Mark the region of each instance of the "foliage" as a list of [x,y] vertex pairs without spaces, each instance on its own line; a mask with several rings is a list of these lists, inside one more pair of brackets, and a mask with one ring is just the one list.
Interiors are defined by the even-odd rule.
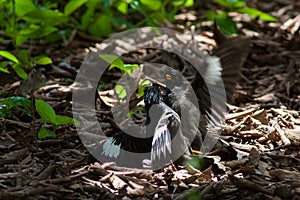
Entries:
[[109,70],[116,68],[120,69],[123,74],[126,74],[131,75],[133,69],[139,69],[139,65],[135,64],[124,64],[123,60],[118,57],[114,55],[106,54],[102,54],[98,56],[110,64]]
[[128,112],[128,117],[130,118],[136,113],[139,111],[144,110],[144,107],[137,107],[137,108],[133,110]]
[[137,97],[139,98],[144,96],[144,92],[145,88],[151,85],[151,82],[149,80],[145,80],[141,79],[139,82],[138,94],[137,94],[138,96]]
[[157,26],[159,22],[160,23],[164,22],[165,18],[169,21],[174,21],[174,17],[177,13],[180,8],[193,6],[194,2],[194,0],[176,0],[172,1],[166,0],[134,0],[130,2],[130,5],[133,11],[135,11],[139,12],[144,15],[145,19],[147,23],[146,25]]
[[105,36],[111,33],[113,29],[113,26],[118,27],[124,26],[125,25],[128,29],[134,26],[131,22],[124,20],[124,15],[135,13],[139,13],[143,15],[144,19],[138,25],[148,25],[157,26],[157,23],[162,23],[166,18],[170,21],[174,21],[174,15],[178,12],[179,8],[184,7],[193,6],[193,0],[177,0],[173,1],[165,0],[101,0],[103,1],[95,0],[70,0],[64,8],[64,15],[71,16],[77,10],[83,9],[83,13],[77,13],[73,21],[81,21],[77,23],[79,30],[87,31],[89,33],[95,36],[100,37]]
[[[11,97],[0,99],[0,118],[11,118],[15,117],[17,112],[22,112],[32,117],[32,113],[30,109],[31,107],[31,101],[26,98],[17,96],[15,97]],[[36,110],[40,116],[43,123],[50,123],[55,128],[61,125],[70,124],[75,124],[79,123],[72,118],[65,116],[56,115],[55,111],[53,109],[49,104],[42,100],[35,100],[35,106]],[[45,128],[41,128],[38,133],[38,138],[41,139],[48,137],[56,137],[55,133]]]
[[[66,41],[69,36],[74,29],[90,34],[97,37],[103,37],[112,33],[116,29],[137,27],[146,25],[157,26],[167,20],[172,22],[180,8],[193,6],[195,0],[176,0],[172,1],[168,0],[70,0],[66,2],[57,1],[51,1],[33,2],[33,0],[2,0],[0,3],[0,9],[7,11],[0,13],[0,27],[4,32],[6,36],[10,37],[17,47],[29,39],[35,39],[42,38],[46,41],[50,42],[54,42],[62,39]],[[223,7],[225,11],[217,13],[213,11],[208,11],[207,18],[210,20],[216,20],[217,23],[225,33],[230,34],[239,32],[235,24],[228,15],[228,12],[236,12],[246,14],[252,17],[267,21],[276,21],[277,19],[254,8],[247,7],[244,0],[215,0],[219,5]],[[126,16],[140,14],[140,21],[135,25],[130,21],[128,21]]]
[[70,0],[66,3],[59,1],[48,1],[36,2],[32,0],[2,0],[0,3],[0,9],[4,11],[0,13],[0,29],[14,42],[15,46],[19,46],[29,39],[35,39],[42,38],[48,42],[55,42],[62,39],[66,40],[74,28],[80,31],[85,32],[97,37],[103,37],[113,32],[113,28],[124,26],[130,28],[135,26],[123,18],[128,14],[140,13],[145,19],[138,25],[157,25],[157,23],[161,23],[166,19],[173,21],[175,15],[181,7],[193,6],[193,0],[176,0],[172,1],[166,0]]
[[29,115],[31,115],[30,109],[31,103],[27,98],[16,96],[18,97],[11,97],[0,99],[0,118],[8,118],[15,117],[15,113],[19,111],[23,112]]
[[67,16],[55,9],[50,8],[56,8],[55,4],[46,5],[37,5],[31,0],[2,0],[0,3],[0,9],[4,11],[0,13],[0,22],[1,30],[4,30],[5,35],[10,38],[11,38],[15,45],[15,46],[19,46],[25,42],[29,39],[33,39],[44,38],[59,31],[58,26],[68,21]]
[[0,71],[7,73],[11,73],[7,70],[7,66],[11,66],[19,77],[25,80],[29,77],[25,70],[31,70],[34,66],[39,65],[47,65],[52,63],[52,61],[49,57],[45,56],[41,56],[31,57],[30,56],[27,50],[20,50],[17,57],[7,51],[0,51],[0,56],[1,56],[9,60],[10,61],[4,61],[0,63]]
[[217,24],[223,32],[227,35],[235,34],[238,33],[238,29],[234,21],[229,17],[228,13],[231,12],[236,12],[249,15],[250,16],[254,18],[258,18],[265,21],[277,21],[277,19],[273,17],[268,14],[258,10],[254,8],[247,7],[245,2],[243,1],[245,0],[216,0],[216,2],[220,5],[225,8],[226,11],[220,12],[208,11],[207,14],[207,19],[210,20],[215,20]]
[[[98,56],[110,64],[110,66],[108,70],[110,70],[114,68],[121,70],[122,74],[131,76],[134,69],[139,69],[139,65],[137,64],[124,64],[123,60],[120,58],[114,55],[106,54],[102,54]],[[137,96],[139,98],[143,96],[145,87],[149,86],[150,84],[151,83],[147,80],[141,80],[143,79],[139,80],[139,86]],[[121,85],[118,84],[115,86],[115,90],[118,95],[118,96],[120,99],[124,99],[127,95],[127,93],[125,87]]]
[[[56,114],[52,107],[46,102],[42,100],[35,100],[35,106],[36,110],[40,116],[42,121],[43,122],[52,124],[55,128],[60,125],[71,124],[75,125],[75,124],[79,123],[76,120],[70,117],[57,115]],[[54,137],[56,136],[55,133],[45,128],[41,128],[39,131],[38,136],[39,139],[42,139],[48,137]]]

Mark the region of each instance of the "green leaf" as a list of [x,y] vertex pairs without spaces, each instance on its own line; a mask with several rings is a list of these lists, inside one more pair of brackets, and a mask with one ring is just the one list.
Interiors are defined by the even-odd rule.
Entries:
[[35,24],[31,24],[27,27],[25,27],[20,30],[18,34],[19,35],[27,36],[28,37],[33,34],[36,30],[38,30],[40,26],[39,26]]
[[30,58],[30,56],[28,50],[23,49],[19,51],[18,53],[18,57],[19,61],[23,64],[21,65],[31,65]]
[[18,64],[19,64],[19,61],[14,55],[7,51],[1,50],[0,51],[0,56],[4,57]]
[[87,8],[86,12],[82,15],[81,20],[81,25],[84,31],[85,30],[86,30],[92,21],[94,15],[97,2],[89,1],[87,3],[88,10]]
[[241,13],[247,14],[252,17],[254,18],[258,17],[262,20],[267,21],[271,21],[275,22],[279,20],[278,19],[273,17],[272,16],[268,14],[258,10],[254,8],[245,7],[245,8],[238,9],[237,11]]
[[191,159],[187,162],[191,165],[191,166],[197,169],[201,170],[205,169],[205,168],[207,164],[205,160],[205,158],[201,157],[195,157]]
[[226,8],[230,7],[230,3],[226,0],[216,0],[216,2]]
[[110,70],[116,67],[120,69],[121,70],[123,70],[124,66],[124,62],[117,56],[109,54],[103,54],[99,55],[99,57],[106,61],[106,62],[110,64],[109,70]]
[[56,124],[54,125],[58,125],[56,126],[61,125],[70,124],[75,125],[80,123],[76,120],[70,117],[64,116],[56,116]]
[[144,110],[144,108],[143,107],[139,107],[133,110],[134,111],[129,111],[127,115],[128,117],[132,117],[135,113],[139,111]]
[[112,62],[109,68],[109,70],[110,70],[116,67],[116,68],[120,68],[118,69],[123,70],[124,69],[124,65],[123,61],[119,58],[118,59]]
[[82,5],[88,1],[89,0],[72,0],[70,1],[65,5],[64,10],[64,14],[68,16],[69,15],[72,13],[77,9],[82,6]]
[[30,26],[21,30],[20,31],[18,34],[26,37],[32,39],[41,38],[46,36],[58,30],[56,27],[50,26],[49,25],[45,26],[40,26],[32,24]]
[[186,0],[184,6],[185,7],[190,7],[194,5],[194,0]]
[[19,35],[19,33],[16,37],[16,41],[14,42],[16,42],[16,46],[19,46],[28,40],[28,37],[27,36]]
[[23,67],[22,69],[19,64],[14,64],[12,67],[20,78],[24,79],[22,80],[27,80],[28,78],[28,74],[24,71]]
[[227,35],[237,34],[238,32],[238,28],[236,27],[236,23],[230,18],[228,17],[227,13],[223,12],[224,13],[217,14],[215,17],[216,22],[217,24],[223,32]]
[[244,2],[240,0],[216,0],[216,2],[224,7],[229,9],[231,10],[235,8],[245,7],[243,6],[245,6],[245,2]]
[[127,73],[127,74],[131,75],[133,69],[138,69],[139,67],[139,65],[137,64],[124,64],[123,72]]
[[217,16],[217,13],[216,13],[212,11],[207,11],[206,14],[206,19],[209,21],[214,21],[216,16]]
[[151,82],[148,80],[142,80],[142,78],[139,82],[138,95],[137,94],[138,98],[139,98],[143,96],[144,96],[144,92],[145,88],[151,85]]
[[118,95],[120,99],[124,99],[126,97],[127,93],[125,88],[123,87],[125,86],[120,85],[116,85],[115,88],[115,90]]
[[34,60],[35,64],[40,65],[45,65],[52,64],[52,61],[49,57],[45,56],[38,56],[34,58]]
[[37,9],[33,2],[31,1],[33,0],[16,0],[14,1],[15,3],[15,13],[16,13],[18,17],[20,17],[28,13]]
[[110,63],[109,71],[110,70],[114,68],[117,68],[121,70],[123,72],[121,73],[126,73],[130,75],[133,69],[138,69],[139,67],[139,65],[137,64],[124,64],[124,62],[118,57],[114,55],[106,54],[102,54],[98,56],[103,59],[108,63]]
[[160,0],[140,0],[141,3],[145,5],[145,6],[151,10],[157,11],[158,10],[161,8],[162,4]]
[[185,6],[188,7],[185,5],[192,6],[193,4],[193,0],[175,0],[174,2],[173,0],[173,5],[176,7],[181,7]]
[[121,13],[126,14],[127,14],[128,10],[128,3],[127,3],[123,1],[121,1],[117,6],[117,8]]
[[4,61],[0,63],[0,71],[6,73],[11,73],[5,68],[8,66],[8,62],[6,61]]
[[104,9],[106,9],[111,6],[111,2],[112,4],[111,0],[104,0],[102,3],[103,10]]
[[62,13],[57,11],[49,10],[35,10],[24,15],[22,18],[23,19],[28,22],[33,23],[37,23],[51,25],[58,25],[67,22],[68,18]]
[[59,30],[44,37],[43,40],[47,43],[53,43],[51,44],[61,42],[62,39],[68,38],[71,34],[71,32],[74,30],[70,28],[64,28],[66,29]]
[[45,101],[36,99],[35,102],[35,106],[36,110],[40,116],[43,122],[51,123],[51,124],[55,125],[56,123],[56,116],[55,112],[51,106],[46,102]]
[[56,136],[55,132],[51,131],[50,130],[45,128],[41,128],[38,133],[38,139],[54,138],[56,138]]
[[100,37],[110,35],[108,34],[112,33],[112,26],[110,20],[111,16],[107,13],[103,13],[98,16],[95,21],[92,22],[88,29],[88,30],[93,36]]
[[99,57],[106,61],[106,62],[110,64],[115,61],[115,60],[120,59],[123,64],[123,61],[117,56],[110,54],[100,54]]

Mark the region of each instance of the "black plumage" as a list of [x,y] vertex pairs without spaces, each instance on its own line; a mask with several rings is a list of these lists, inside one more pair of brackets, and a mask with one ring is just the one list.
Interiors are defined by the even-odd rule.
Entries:
[[[92,151],[89,160],[90,163],[98,161],[103,162],[114,162],[121,166],[139,168],[143,168],[143,159],[149,159],[149,152],[151,152],[151,148],[152,144],[153,136],[148,137],[144,134],[142,135],[136,134],[136,138],[134,135],[134,130],[132,130],[132,135],[120,130],[120,131],[104,140],[99,146]],[[130,127],[129,130],[130,132]]]
[[[151,169],[159,169],[163,167],[171,161],[182,163],[181,158],[183,154],[187,155],[189,154],[187,142],[186,138],[182,135],[181,122],[179,115],[172,109],[163,102],[163,96],[158,86],[154,85],[149,87],[145,88],[144,95],[145,108],[147,117],[145,125],[145,132],[143,138],[131,136],[122,130],[113,136],[108,138],[92,153],[96,158],[102,162],[115,162],[120,165],[130,167],[142,167],[143,161],[149,159],[150,159]],[[94,157],[89,161],[95,161]]]

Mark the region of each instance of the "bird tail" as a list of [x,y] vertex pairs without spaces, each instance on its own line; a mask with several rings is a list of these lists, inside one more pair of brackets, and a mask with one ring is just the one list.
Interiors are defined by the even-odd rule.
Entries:
[[102,152],[101,154],[107,157],[113,158],[117,158],[120,154],[121,146],[120,142],[119,144],[116,144],[116,141],[114,137],[111,137],[107,139],[103,144],[102,148]]

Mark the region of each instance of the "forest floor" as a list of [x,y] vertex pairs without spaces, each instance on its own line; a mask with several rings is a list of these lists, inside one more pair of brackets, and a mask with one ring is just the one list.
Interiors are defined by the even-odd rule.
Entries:
[[[151,170],[121,167],[111,163],[88,163],[89,153],[81,140],[75,127],[71,125],[59,126],[56,130],[57,138],[47,139],[37,139],[32,122],[24,115],[11,119],[0,119],[0,199],[196,199],[300,199],[300,47],[300,3],[296,0],[288,3],[282,1],[254,2],[252,6],[276,17],[280,21],[269,23],[237,13],[230,13],[238,25],[242,35],[251,38],[251,48],[242,70],[242,77],[238,84],[232,105],[224,123],[221,138],[229,143],[238,153],[239,158],[225,161],[219,159],[218,154],[207,158],[210,164],[201,170],[191,167],[177,167],[171,164],[157,173]],[[52,65],[40,68],[46,78],[46,85],[34,92],[34,97],[48,102],[58,114],[72,117],[72,91],[77,72],[91,48],[99,48],[100,41],[75,32],[67,46],[56,45],[34,44],[32,51],[49,56],[53,61]],[[200,12],[187,10],[178,15],[176,24],[167,23],[165,27],[174,29],[187,35],[195,34],[195,39],[205,50],[209,51],[216,46],[212,32],[213,23],[196,23],[194,33],[179,24],[192,23],[204,16],[204,8],[200,9],[196,6],[192,9]],[[102,88],[98,95],[97,116],[100,124],[105,125],[104,132],[108,135],[113,134],[116,129],[110,109],[112,99],[109,95],[115,84],[122,75],[117,69],[105,72],[99,84]],[[122,57],[125,63],[137,63],[165,61],[163,54],[150,52],[142,50]],[[1,78],[1,88],[6,91],[5,97],[18,95],[18,89],[22,82],[8,75]],[[212,10],[217,9],[214,4],[207,4],[205,9]],[[143,120],[144,111],[139,110],[135,115]],[[36,120],[36,128],[42,121]]]

